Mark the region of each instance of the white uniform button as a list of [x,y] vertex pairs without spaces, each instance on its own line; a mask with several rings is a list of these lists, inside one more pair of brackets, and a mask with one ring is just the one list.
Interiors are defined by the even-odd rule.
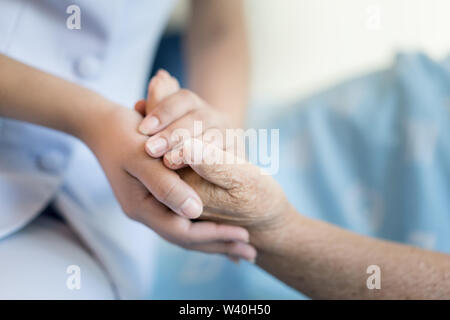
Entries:
[[60,172],[65,166],[65,164],[66,160],[64,155],[60,152],[55,150],[51,151],[47,153],[42,155],[38,158],[38,164],[40,168],[44,170],[49,172],[56,173]]
[[79,76],[85,78],[90,78],[97,77],[100,72],[101,66],[101,62],[98,57],[92,56],[86,56],[79,59],[76,64],[76,69]]

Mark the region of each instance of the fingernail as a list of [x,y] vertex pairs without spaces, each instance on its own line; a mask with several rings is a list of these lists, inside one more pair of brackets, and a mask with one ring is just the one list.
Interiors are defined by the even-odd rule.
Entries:
[[178,149],[180,150],[174,150],[168,153],[166,153],[165,157],[171,166],[178,166],[182,164],[183,164],[183,153],[182,149]]
[[200,216],[202,212],[203,208],[202,207],[198,201],[193,199],[194,198],[189,198],[181,205],[180,209],[181,211],[186,217],[191,218],[196,218]]
[[168,144],[167,143],[166,139],[162,138],[157,138],[156,140],[152,140],[150,139],[147,143],[147,148],[150,152],[153,155],[157,155],[162,152],[166,149]]
[[159,119],[153,116],[149,118],[143,120],[139,128],[139,130],[142,134],[147,135],[148,135],[154,130],[157,128],[160,122]]

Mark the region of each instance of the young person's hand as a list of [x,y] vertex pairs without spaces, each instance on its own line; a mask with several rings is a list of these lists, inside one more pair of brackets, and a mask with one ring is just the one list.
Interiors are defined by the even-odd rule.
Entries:
[[147,137],[139,133],[137,129],[142,120],[141,115],[134,111],[117,106],[97,120],[101,130],[95,130],[86,135],[86,141],[97,157],[109,180],[116,197],[127,215],[131,218],[148,226],[165,239],[187,249],[197,250],[210,253],[220,253],[233,257],[254,260],[257,252],[249,244],[249,234],[244,228],[209,222],[193,222],[189,219],[198,218],[202,212],[203,205],[196,192],[183,181],[176,172],[165,167],[160,159],[152,159],[146,154],[144,147]]
[[[279,186],[271,177],[261,174],[260,169],[245,161],[242,154],[237,154],[234,149],[229,150],[225,144],[211,143],[203,138],[209,129],[194,137],[191,130],[196,120],[216,124],[210,128],[226,128],[226,123],[217,118],[211,107],[207,105],[193,93],[182,92],[176,79],[172,77],[162,69],[150,82],[148,90],[148,99],[136,102],[135,109],[145,117],[139,128],[141,132],[153,134],[146,143],[146,151],[153,157],[159,157],[164,156],[164,162],[169,168],[178,169],[188,166],[192,167],[177,171],[185,182],[192,186],[200,196],[205,206],[201,219],[242,226],[250,230],[268,229],[276,228],[286,221],[289,204]],[[188,135],[182,137],[182,141],[176,141],[174,137],[178,130],[188,128]],[[161,140],[161,150],[154,150],[152,144]],[[194,149],[192,143],[196,144]]]
[[[255,257],[255,250],[248,245],[248,232],[242,228],[208,222],[193,223],[187,218],[196,218],[201,214],[203,205],[194,190],[181,180],[177,173],[164,166],[161,160],[149,158],[144,149],[145,142],[149,138],[139,133],[137,129],[143,118],[139,113],[119,106],[92,91],[26,65],[0,54],[0,69],[2,73],[0,80],[0,116],[29,122],[65,132],[78,138],[87,144],[97,157],[105,173],[120,204],[128,216],[147,225],[168,240],[186,248],[199,250],[207,252],[222,253],[251,260]],[[23,94],[24,85],[27,89],[27,93]]]
[[210,106],[203,100],[194,93],[185,89],[180,89],[178,81],[174,78],[165,70],[160,70],[150,81],[148,89],[148,96],[147,100],[141,100],[136,103],[135,109],[146,117],[139,126],[139,131],[143,134],[151,136],[146,143],[146,148],[147,152],[151,157],[156,158],[163,157],[165,165],[172,169],[179,169],[185,165],[170,161],[177,150],[176,149],[181,146],[182,142],[192,138],[200,138],[225,149],[228,149],[234,146],[225,144],[225,130],[232,127],[231,122],[226,115],[220,113]]
[[[287,211],[288,203],[281,189],[272,178],[260,173],[260,169],[246,162],[241,155],[227,150],[226,146],[205,141],[204,137],[209,129],[226,128],[226,122],[221,121],[208,105],[193,93],[185,90],[180,90],[177,80],[164,70],[160,70],[154,78],[150,81],[147,100],[138,101],[134,108],[145,117],[138,129],[142,132],[154,135],[149,138],[146,144],[146,151],[154,158],[164,156],[164,162],[169,168],[176,169],[190,165],[192,169],[178,170],[183,179],[196,189],[204,201],[206,211],[202,215],[200,219],[214,220],[252,228],[271,227],[277,225],[277,221],[283,220],[283,214]],[[206,157],[206,163],[193,163],[188,158],[192,155],[186,154],[186,149],[191,142],[195,142],[202,158],[202,151],[211,150],[213,154]],[[211,125],[206,130],[194,137],[192,130],[194,122],[198,120]],[[178,130],[188,128],[189,136],[183,136],[181,142],[173,138]],[[206,165],[215,155],[226,157],[210,165]],[[155,150],[155,145],[161,148]],[[204,145],[208,147],[203,150]]]

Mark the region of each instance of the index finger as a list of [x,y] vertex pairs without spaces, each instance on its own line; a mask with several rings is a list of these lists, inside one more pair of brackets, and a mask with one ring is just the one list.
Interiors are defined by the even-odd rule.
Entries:
[[141,211],[148,213],[139,215],[139,221],[148,226],[167,240],[183,246],[188,246],[219,241],[240,241],[245,243],[249,243],[249,234],[246,229],[238,226],[226,225],[213,222],[193,222],[185,218],[179,216],[160,206],[156,203],[152,203],[155,199],[150,198],[149,201],[141,204]]
[[[225,189],[230,189],[238,185],[242,178],[251,175],[257,174],[256,168],[245,160],[233,154],[216,147],[215,145],[210,144],[206,144],[197,139],[192,139],[185,142],[182,149],[182,152],[177,155],[181,157],[183,162],[187,164],[199,175],[206,180],[216,185]],[[177,159],[172,159],[172,161],[176,162],[180,161]]]

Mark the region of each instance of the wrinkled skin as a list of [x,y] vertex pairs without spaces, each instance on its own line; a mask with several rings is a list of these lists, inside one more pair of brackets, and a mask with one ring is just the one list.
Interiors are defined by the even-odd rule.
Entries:
[[[244,161],[237,163],[237,156],[233,153],[225,151],[195,139],[194,143],[181,145],[169,144],[165,152],[157,155],[164,156],[164,163],[173,169],[189,165],[191,166],[177,171],[182,179],[190,185],[199,195],[204,205],[204,211],[200,218],[202,220],[209,220],[246,227],[249,231],[264,228],[275,228],[283,222],[289,204],[280,186],[269,176],[262,174],[259,168]],[[196,120],[207,121],[206,131],[209,125],[225,128],[227,122],[221,123],[218,119],[224,118],[217,114],[198,97],[193,93],[186,94],[187,90],[179,88],[178,82],[165,71],[160,71],[150,84],[149,89],[149,99],[145,101],[139,101],[136,105],[136,110],[146,116],[144,123],[151,117],[159,117],[161,131],[155,132],[155,136],[170,136],[170,132],[184,126],[190,126],[192,122]],[[204,152],[205,157],[201,163],[192,164],[192,145],[202,149],[212,148],[213,152]],[[174,166],[168,159],[169,153],[173,159],[174,151],[182,164]],[[218,156],[228,160],[226,164],[218,163],[212,158]],[[189,97],[189,103],[183,102],[182,97]],[[150,156],[156,156],[146,148]],[[149,140],[155,139],[153,135]]]
[[[186,182],[200,195],[205,207],[200,219],[209,220],[246,227],[249,230],[257,230],[263,228],[275,228],[282,224],[284,215],[288,210],[289,204],[281,188],[270,176],[262,175],[258,168],[248,164],[220,165],[222,164],[212,165],[203,164],[196,167],[197,172],[184,168],[180,174],[181,178]],[[217,181],[222,179],[223,185],[214,184],[208,180]]]

